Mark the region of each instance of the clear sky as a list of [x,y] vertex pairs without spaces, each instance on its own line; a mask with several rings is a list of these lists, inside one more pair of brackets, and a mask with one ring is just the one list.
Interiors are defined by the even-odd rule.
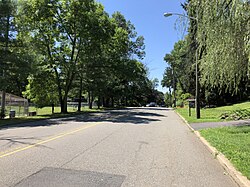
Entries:
[[[183,38],[183,34],[175,29],[175,27],[178,17],[174,16],[166,18],[162,15],[166,12],[185,13],[181,6],[181,2],[184,2],[184,0],[144,0],[96,0],[104,5],[105,9],[110,15],[116,11],[120,12],[124,15],[126,19],[131,21],[134,25],[138,34],[144,36],[145,40],[146,52],[146,56],[143,62],[149,68],[150,74],[150,79],[158,78],[159,84],[162,79],[164,71],[167,65],[163,59],[166,53],[168,53],[173,49],[174,43]],[[159,85],[158,90],[165,92],[166,90]]]

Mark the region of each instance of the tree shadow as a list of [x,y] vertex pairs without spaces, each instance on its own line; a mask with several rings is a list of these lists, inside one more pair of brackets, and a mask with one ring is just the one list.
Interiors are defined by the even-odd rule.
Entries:
[[162,119],[167,117],[167,115],[157,113],[158,110],[162,110],[167,111],[170,109],[164,108],[125,108],[127,109],[111,110],[103,111],[92,113],[83,113],[73,116],[61,118],[49,119],[31,122],[17,124],[13,124],[6,126],[4,126],[0,127],[0,130],[5,129],[23,127],[33,127],[46,126],[59,125],[64,123],[75,122],[104,122],[121,123],[125,124],[126,123],[138,125],[141,124],[149,124],[156,121],[161,121]]
[[72,121],[72,120],[76,122],[103,122],[122,123],[142,124],[149,124],[152,122],[157,121],[161,121],[161,118],[167,117],[166,115],[145,111],[145,112],[133,110],[134,109],[124,109],[120,110],[113,110],[105,111],[101,113],[93,113],[88,115],[78,116],[73,119],[71,118],[64,119],[61,121]]
[[172,108],[162,107],[133,107],[133,109],[140,109],[154,111],[167,111],[174,110]]
[[[4,136],[0,135],[0,141],[6,142],[6,143],[1,145],[1,146],[5,146],[6,148],[10,148],[16,145],[25,145],[29,146],[34,145],[36,147],[41,147],[49,149],[51,149],[51,148],[41,144],[37,144],[37,142],[42,141],[42,139],[34,137],[27,137],[11,136]],[[35,142],[30,142],[33,141]]]

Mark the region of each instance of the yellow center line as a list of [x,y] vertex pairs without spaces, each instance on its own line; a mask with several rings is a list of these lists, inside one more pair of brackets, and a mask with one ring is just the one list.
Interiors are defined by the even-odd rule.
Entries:
[[97,124],[90,125],[79,128],[75,130],[63,133],[60,134],[50,138],[33,144],[28,146],[15,149],[14,150],[9,152],[7,151],[0,153],[0,158],[1,158],[12,155],[13,154],[29,149],[37,146],[40,145],[47,143],[52,141],[66,136],[83,130],[93,127],[101,123],[97,123]]

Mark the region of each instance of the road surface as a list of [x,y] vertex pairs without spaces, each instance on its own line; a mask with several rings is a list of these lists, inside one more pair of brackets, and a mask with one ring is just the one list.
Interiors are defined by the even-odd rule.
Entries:
[[70,186],[105,187],[132,186],[139,187],[222,187],[236,187],[237,185],[225,172],[221,166],[200,141],[173,111],[165,108],[131,108],[121,110],[102,112],[96,114],[84,115],[75,117],[60,119],[17,125],[0,129],[0,187],[27,187],[31,186],[38,187],[66,187]]

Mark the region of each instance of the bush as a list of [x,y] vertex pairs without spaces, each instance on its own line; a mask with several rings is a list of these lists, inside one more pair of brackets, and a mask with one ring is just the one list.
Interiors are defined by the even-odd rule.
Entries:
[[240,110],[234,110],[229,112],[223,113],[220,117],[220,119],[237,120],[250,119],[250,110],[248,109],[244,109]]
[[184,93],[186,94],[182,94],[180,97],[181,99],[185,101],[186,100],[192,97],[193,96],[189,93]]
[[179,107],[184,107],[184,101],[183,100],[179,100],[176,102],[176,106]]

